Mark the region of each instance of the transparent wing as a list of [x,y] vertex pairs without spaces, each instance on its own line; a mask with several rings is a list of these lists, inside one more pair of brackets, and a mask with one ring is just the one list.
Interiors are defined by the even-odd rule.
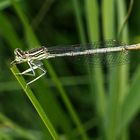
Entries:
[[[87,63],[91,65],[91,64],[96,66],[97,67],[101,66],[102,65],[113,66],[120,65],[124,64],[129,63],[129,52],[127,51],[123,51],[121,52],[112,52],[104,53],[92,54],[88,54],[80,56],[75,56],[64,58],[64,59],[76,64]],[[70,52],[74,52],[83,51],[88,49],[99,48],[108,48],[122,46],[126,47],[124,43],[113,40],[108,40],[106,41],[99,42],[93,43],[83,44],[79,44],[67,46],[57,46],[49,48],[48,49],[49,52],[55,54]]]
[[101,54],[97,54],[90,56],[85,57],[84,55],[85,58],[83,58],[85,62],[85,63],[92,64],[98,67],[99,66],[104,65],[111,66],[115,66],[129,63],[129,52],[127,51],[123,51],[125,52],[114,52]]
[[47,47],[48,51],[52,54],[58,54],[70,52],[78,52],[83,51],[89,49],[104,48],[108,48],[121,46],[125,46],[127,44],[125,44],[122,42],[121,42],[114,40],[106,40],[108,41],[103,41],[92,43],[81,44],[69,45],[60,45],[51,47]]

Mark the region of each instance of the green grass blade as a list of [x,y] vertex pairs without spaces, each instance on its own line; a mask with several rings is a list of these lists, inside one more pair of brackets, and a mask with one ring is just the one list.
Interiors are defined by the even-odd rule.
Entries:
[[56,75],[54,71],[50,69],[48,69],[49,72],[52,76],[53,81],[57,84],[57,87],[59,90],[65,104],[74,122],[77,126],[77,128],[79,131],[81,135],[84,140],[88,140],[88,137],[84,129],[82,124],[81,124],[80,120],[77,115],[74,109],[67,96],[64,90],[62,85]]
[[[109,92],[108,107],[106,111],[109,113],[106,113],[106,121],[107,121],[105,126],[105,130],[106,138],[108,140],[115,140],[116,136],[116,130],[118,118],[118,113],[119,101],[120,89],[119,91],[120,85],[120,70],[118,67],[110,70],[109,77]],[[114,39],[115,37],[116,32],[115,19],[115,0],[103,0],[102,6],[102,10],[103,30],[103,35],[104,39]]]
[[[13,132],[19,136],[19,137],[32,140],[37,140],[38,138],[34,135],[33,134],[33,133],[28,132],[28,129],[27,131],[16,124],[4,115],[1,113],[0,112],[0,117],[1,127],[3,124],[3,129],[5,129],[5,127],[10,127],[8,128],[15,131]],[[1,128],[2,130],[2,127]]]
[[99,25],[98,17],[99,15],[99,11],[97,1],[85,0],[86,19],[88,32],[88,37],[90,42],[95,42],[100,40],[100,36]]
[[[0,3],[0,10],[3,10],[8,7],[12,4],[11,1],[12,0],[1,0]],[[21,0],[16,0],[17,2]]]
[[20,42],[18,37],[16,33],[11,24],[3,14],[1,11],[0,16],[0,22],[1,20],[0,25],[1,28],[0,29],[0,34],[3,38],[4,36],[4,38],[8,43],[11,47],[13,49],[18,48],[22,48],[21,42]]
[[[120,124],[119,118],[120,116],[120,111],[121,103],[122,101],[127,88],[128,72],[128,67],[123,65],[124,66],[119,66],[115,68],[111,69],[113,68],[110,69],[109,80],[109,96],[108,105],[109,103],[108,109],[108,113],[106,117],[107,121],[107,124],[105,129],[106,131],[106,136],[108,140],[112,140],[117,138],[117,136],[116,132]],[[102,10],[103,18],[102,16],[103,22],[103,28],[104,38],[106,39],[110,38],[112,39],[116,38],[117,32],[117,26],[115,23],[115,16],[116,4],[114,0],[104,0],[103,3],[102,7],[103,11]],[[119,6],[117,6],[118,18],[118,25],[120,26],[122,22],[122,18],[123,20],[125,15],[124,9],[124,5],[121,4],[121,10]],[[122,38],[126,40],[127,36],[126,35],[126,30]],[[120,3],[123,1],[119,1]],[[117,2],[118,4],[118,1]]]
[[133,77],[132,84],[130,87],[130,90],[128,92],[128,94],[127,94],[122,106],[121,119],[121,123],[118,131],[120,131],[118,132],[122,131],[122,128],[124,128],[128,127],[130,123],[135,116],[139,110],[140,106],[140,87],[139,83],[140,79],[140,67],[138,67],[136,72],[135,73]]
[[[96,104],[98,115],[102,118],[104,116],[106,105],[105,91],[104,86],[104,78],[102,72],[103,71],[99,68],[97,68],[93,67],[94,70],[92,72],[90,76],[92,77],[91,80],[91,84],[93,100],[95,101],[92,101]],[[86,16],[86,20],[88,32],[89,41],[91,42],[95,42],[100,40],[99,22],[98,19],[99,13],[98,8],[97,1],[87,0],[85,0],[85,6]],[[94,86],[93,88],[93,84],[95,84]],[[96,102],[95,100],[96,97]]]
[[3,140],[15,140],[10,136],[6,134],[6,133],[0,132],[0,139]]
[[12,74],[13,73],[18,81],[22,87],[27,96],[35,108],[40,117],[49,131],[54,140],[59,140],[58,134],[56,132],[53,126],[49,120],[49,118],[48,118],[40,104],[33,93],[29,87],[26,88],[26,86],[27,84],[22,76],[16,75],[16,73],[19,73],[18,68],[17,70],[16,66],[15,66],[11,67]]
[[[126,43],[128,43],[129,42],[128,37],[129,33],[128,26],[126,22],[126,15],[128,15],[130,14],[126,12],[126,2],[124,1],[118,0],[117,2],[116,0],[117,8],[117,13],[118,29],[118,34],[117,32],[118,39],[120,39]],[[128,89],[129,90],[128,86],[129,87],[128,81],[130,80],[128,80],[129,74],[129,67],[127,64],[121,67],[120,80],[119,79],[120,83],[120,93],[119,97],[120,103],[122,105],[123,102],[127,93]],[[119,134],[120,138],[124,139],[128,139],[128,128],[124,128],[126,129],[122,129]],[[121,113],[122,106],[121,105],[118,113],[119,113],[119,121],[117,126],[117,130],[119,129],[122,124],[121,122],[122,120],[121,116],[122,112]],[[118,36],[119,35],[121,36]]]
[[103,26],[102,24],[103,28],[103,33],[104,39],[114,39],[115,37],[116,32],[115,25],[115,12],[114,14],[115,10],[115,0],[103,0],[102,3],[102,14],[103,24],[102,22]]
[[[80,131],[82,137],[84,140],[88,140],[88,138],[87,134],[86,134],[81,122],[75,110],[67,96],[65,91],[56,74],[51,65],[47,62],[46,61],[45,66],[48,70],[49,74],[50,74],[52,79],[56,85],[57,89],[58,89],[63,100],[71,116],[71,117],[79,130],[79,133]],[[40,46],[38,41],[29,24],[28,25],[28,21],[26,17],[23,13],[21,9],[17,3],[13,0],[13,5],[15,9],[16,12],[21,20],[24,27],[25,31],[27,35],[28,41],[29,43],[28,44],[32,46]]]
[[118,0],[117,3],[117,7],[118,21],[118,30],[117,34],[120,34],[120,30],[122,30],[121,33],[121,38],[120,39],[126,43],[129,43],[128,37],[129,29],[128,31],[128,26],[125,22],[125,27],[124,25],[124,21],[127,14],[126,7],[126,3],[124,1]]
[[76,0],[72,0],[74,7],[76,19],[77,27],[79,32],[79,36],[81,41],[80,42],[84,44],[85,42],[86,44],[86,39],[84,30],[83,26],[84,28],[82,18],[80,5],[78,1]]
[[[38,87],[42,87],[42,90],[40,91],[48,92],[49,94],[44,94],[42,95],[38,94],[39,97],[37,98],[44,101],[44,105],[43,104],[41,105],[45,107],[47,106],[46,110],[48,111],[52,122],[57,126],[61,127],[67,134],[69,134],[68,131],[71,131],[72,127],[70,123],[70,122],[67,121],[68,119],[61,107],[61,106],[58,102],[56,98],[54,98],[54,94],[51,94],[52,93],[50,89],[45,85],[44,86],[44,82],[40,79],[40,82],[37,84],[38,85],[33,87],[36,88],[38,86]],[[18,37],[12,25],[10,20],[2,13],[0,13],[0,26],[1,26],[0,30],[0,34],[5,40],[9,46],[11,50],[14,50],[16,48],[23,48],[21,40]],[[0,90],[6,91],[22,89],[21,88],[18,84],[19,83],[12,82],[8,82],[0,83]],[[48,102],[47,100],[47,102],[43,100],[45,99],[49,99],[50,104],[51,103],[53,102],[53,104],[51,107]],[[58,117],[53,117],[56,115],[54,115],[56,111],[54,110],[57,110],[57,114],[59,115],[59,119],[58,121]],[[46,80],[45,83],[49,83],[47,85],[49,86],[50,81]],[[54,87],[55,85],[54,83],[51,79],[51,83],[52,83]],[[36,89],[35,91],[38,93],[40,93],[41,92]],[[60,122],[63,121],[63,123]],[[9,36],[10,34],[10,38]]]
[[[118,0],[117,2],[118,16],[120,20],[122,16],[124,18],[122,23],[120,27],[119,28],[118,34],[118,38],[122,39],[122,37],[124,37],[124,33],[126,33],[127,29],[128,29],[126,24],[127,24],[129,18],[131,13],[132,13],[133,6],[134,2],[134,0],[130,0],[129,7],[127,11],[127,14],[125,16],[123,15],[125,12],[125,8],[126,10],[125,6],[125,2],[123,1]],[[125,35],[125,37],[128,37],[128,35]],[[120,16],[119,14],[120,12]],[[123,36],[122,35],[123,32]]]
[[44,18],[46,14],[50,8],[54,1],[55,0],[46,0],[42,5],[41,9],[39,11],[34,19],[33,18],[32,25],[33,29],[39,28],[38,27],[39,25]]
[[18,4],[15,0],[12,0],[12,5],[13,3],[14,8],[18,15],[22,23],[24,28],[25,34],[27,41],[27,42],[29,46],[29,47],[38,46],[39,46],[39,43],[36,36],[35,35],[32,31],[32,29],[30,25],[28,24],[28,20],[24,14],[23,13]]

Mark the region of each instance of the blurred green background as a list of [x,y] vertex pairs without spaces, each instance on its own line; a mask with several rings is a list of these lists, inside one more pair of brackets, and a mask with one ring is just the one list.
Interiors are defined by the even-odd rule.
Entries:
[[[25,88],[22,88],[10,70],[10,63],[14,58],[14,49],[19,48],[26,50],[40,46],[49,46],[93,42],[110,39],[117,39],[119,31],[122,29],[120,40],[128,44],[139,43],[140,39],[140,14],[139,10],[140,0],[132,0],[128,1],[124,0],[37,0],[0,0],[0,140],[87,140],[136,140],[140,139],[140,117],[139,113],[140,101],[140,80],[139,51],[131,56],[130,64],[118,66],[104,70],[102,66],[98,68],[87,64],[79,65],[64,60],[48,61],[43,61],[45,69],[47,70],[47,75],[30,85],[32,92],[28,89],[25,95]],[[122,27],[131,6],[132,10],[131,12],[124,27]],[[27,67],[23,65],[17,65],[22,72]],[[30,81],[32,77],[25,76],[26,82]],[[22,83],[23,79],[18,81]]]

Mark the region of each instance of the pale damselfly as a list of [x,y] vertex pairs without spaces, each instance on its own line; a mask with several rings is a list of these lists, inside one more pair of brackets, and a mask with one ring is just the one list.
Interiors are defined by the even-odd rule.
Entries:
[[[128,60],[127,56],[128,52],[136,50],[140,50],[140,43],[138,44],[129,45],[125,45],[122,43],[121,43],[114,40],[112,41],[105,41],[96,43],[86,44],[81,44],[65,46],[65,44],[63,47],[59,45],[60,46],[52,47],[45,47],[35,48],[28,51],[22,51],[21,49],[17,48],[16,48],[14,52],[15,56],[15,60],[12,62],[10,63],[13,65],[22,63],[27,62],[29,66],[30,67],[26,70],[20,73],[17,74],[22,75],[30,75],[34,76],[36,75],[35,71],[36,69],[40,69],[42,72],[43,73],[31,81],[26,84],[28,85],[32,83],[40,78],[47,73],[46,72],[46,71],[42,66],[41,60],[46,59],[50,59],[60,57],[66,57],[70,56],[71,57],[80,56],[84,56],[89,57],[87,56],[92,56],[93,60],[95,58],[94,62],[95,64],[98,60],[98,63],[102,64],[99,62],[108,63],[113,63],[120,62]],[[103,57],[102,62],[100,57],[104,56],[103,55],[107,57],[106,58],[105,60]],[[119,56],[118,54],[119,52]]]

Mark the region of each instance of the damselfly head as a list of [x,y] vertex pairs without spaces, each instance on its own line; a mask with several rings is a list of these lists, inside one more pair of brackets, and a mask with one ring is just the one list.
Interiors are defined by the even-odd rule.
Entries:
[[16,48],[14,52],[15,56],[15,60],[11,63],[12,65],[15,64],[21,63],[25,61],[26,60],[26,56],[24,52],[25,51],[20,50],[22,49]]
[[16,48],[14,51],[15,56],[22,57],[24,56],[24,52],[19,48]]

